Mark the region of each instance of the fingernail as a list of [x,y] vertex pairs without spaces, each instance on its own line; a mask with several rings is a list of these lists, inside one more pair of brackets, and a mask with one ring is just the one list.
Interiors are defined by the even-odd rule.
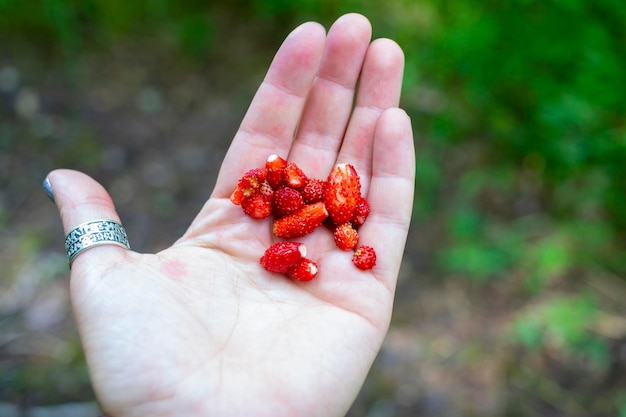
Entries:
[[54,203],[55,200],[54,199],[53,191],[51,185],[51,184],[48,178],[46,178],[43,182],[42,186],[43,186],[45,192],[49,199]]

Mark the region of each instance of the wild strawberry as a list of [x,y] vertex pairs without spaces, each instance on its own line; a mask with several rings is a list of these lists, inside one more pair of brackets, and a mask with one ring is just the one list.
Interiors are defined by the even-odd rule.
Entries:
[[331,219],[337,224],[342,224],[348,222],[353,218],[360,195],[360,179],[354,167],[349,164],[338,164],[332,170],[327,181],[325,193],[325,203]]
[[354,227],[358,227],[364,224],[366,219],[368,216],[370,211],[370,207],[368,202],[363,196],[358,200],[355,211],[354,216],[351,223],[352,223]]
[[285,184],[293,188],[298,189],[304,187],[306,183],[308,178],[299,166],[293,162],[288,162],[284,169],[284,178]]
[[284,186],[279,188],[274,192],[273,203],[274,212],[280,217],[291,214],[302,208],[305,204],[304,200],[301,194],[295,189]]
[[255,219],[263,219],[269,216],[272,212],[272,201],[271,197],[263,194],[255,194],[248,197],[245,197],[241,203],[241,206],[245,214]]
[[238,187],[237,186],[230,196],[230,200],[233,204],[240,205],[245,197],[242,189]]
[[261,258],[260,263],[265,269],[271,272],[282,273],[286,273],[296,264],[300,263],[306,255],[306,247],[304,244],[297,242],[278,242],[269,247]]
[[324,195],[326,184],[326,182],[320,179],[316,178],[309,178],[301,192],[304,198],[305,202],[309,204],[324,200]]
[[343,250],[348,250],[353,249],[357,245],[358,239],[358,232],[354,229],[350,223],[345,223],[336,227],[333,236],[337,247]]
[[287,161],[278,155],[274,154],[268,157],[266,161],[267,179],[270,186],[275,190],[284,184],[284,170],[287,164]]
[[274,221],[273,226],[273,232],[277,237],[284,238],[291,238],[300,237],[312,232],[316,228],[321,225],[328,216],[328,213],[323,202],[319,202],[310,205],[306,205],[296,212],[290,215],[288,215]]
[[273,195],[274,191],[267,180],[265,180],[260,186],[257,191],[257,193],[268,197],[271,199]]
[[235,189],[230,196],[230,201],[237,205],[241,204],[245,197],[248,197],[256,193],[266,179],[267,175],[267,170],[264,168],[258,168],[247,171],[239,181]]
[[289,269],[288,276],[293,279],[299,281],[309,281],[317,275],[318,271],[318,267],[316,263],[310,259],[304,258],[299,262]]
[[376,263],[376,253],[372,247],[363,245],[358,248],[355,252],[353,256],[352,261],[357,268],[364,270],[372,269]]

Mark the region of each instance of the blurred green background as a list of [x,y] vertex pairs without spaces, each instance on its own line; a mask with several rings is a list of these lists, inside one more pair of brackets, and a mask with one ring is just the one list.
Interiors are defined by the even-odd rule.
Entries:
[[[400,277],[393,322],[385,344],[349,416],[626,416],[626,99],[626,8],[621,0],[486,1],[470,0],[316,0],[152,1],[40,0],[28,2],[0,0],[0,379],[0,414],[63,404],[92,404],[94,400],[69,304],[68,273],[62,247],[62,231],[56,211],[39,186],[49,170],[59,167],[80,168],[109,188],[136,250],[155,251],[167,246],[182,233],[211,191],[221,159],[279,43],[293,27],[308,19],[329,25],[344,12],[362,12],[372,21],[375,37],[392,37],[403,47],[407,60],[402,104],[412,117],[418,154],[414,217]],[[80,408],[57,415],[94,415]]]

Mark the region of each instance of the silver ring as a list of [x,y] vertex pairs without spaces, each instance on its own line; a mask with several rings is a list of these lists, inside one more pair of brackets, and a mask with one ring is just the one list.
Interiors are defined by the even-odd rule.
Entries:
[[101,219],[82,223],[70,231],[65,238],[65,247],[70,268],[77,255],[90,248],[96,246],[108,244],[116,245],[130,249],[130,244],[129,244],[126,232],[122,225],[114,221],[105,219]]

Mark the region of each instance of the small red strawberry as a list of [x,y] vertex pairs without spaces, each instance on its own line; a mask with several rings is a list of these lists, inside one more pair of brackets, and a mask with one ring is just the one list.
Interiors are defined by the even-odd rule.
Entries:
[[242,189],[238,187],[235,188],[235,189],[229,197],[231,202],[236,205],[240,205],[245,197]]
[[328,213],[323,202],[319,202],[310,205],[306,205],[296,212],[290,215],[288,215],[274,221],[273,226],[273,232],[277,237],[284,238],[291,238],[300,237],[312,232],[316,228],[321,225],[328,216]]
[[264,168],[258,168],[247,171],[239,181],[235,189],[230,196],[230,201],[237,205],[241,204],[245,197],[248,197],[256,193],[266,179],[267,175],[267,170]]
[[302,190],[302,194],[304,198],[305,202],[309,204],[324,200],[324,196],[326,184],[326,182],[320,179],[316,178],[309,178]]
[[368,201],[362,196],[358,201],[356,207],[354,216],[352,220],[353,227],[358,227],[364,224],[368,216],[370,211],[370,207]]
[[299,262],[289,269],[288,276],[293,279],[299,281],[310,281],[317,275],[318,271],[318,267],[316,263],[310,259],[304,258]]
[[278,155],[274,154],[268,157],[266,161],[267,179],[270,186],[275,190],[284,184],[284,170],[287,164],[287,161]]
[[360,269],[365,270],[372,269],[376,264],[376,253],[372,247],[363,245],[356,250],[353,256],[352,260],[355,266]]
[[353,219],[357,204],[360,198],[360,179],[354,167],[349,164],[338,164],[332,170],[327,181],[325,193],[325,203],[331,219],[337,224],[342,224],[348,222]]
[[293,162],[288,162],[284,169],[284,178],[285,184],[292,188],[299,189],[305,186],[308,178],[299,166]]
[[358,241],[358,232],[354,229],[350,223],[345,223],[336,227],[333,236],[337,247],[343,250],[351,250],[357,245]]
[[274,192],[273,203],[274,212],[280,217],[294,213],[303,207],[305,204],[304,200],[301,194],[295,189],[284,186],[279,188]]
[[304,244],[297,242],[286,242],[282,241],[274,244],[269,247],[261,258],[260,263],[265,269],[271,272],[282,273],[287,273],[292,267],[301,262],[306,254],[306,247]]
[[260,186],[257,191],[257,193],[268,197],[271,199],[273,195],[274,191],[267,180],[265,180]]
[[255,219],[263,219],[269,216],[272,212],[272,201],[271,196],[264,195],[259,193],[260,194],[255,194],[248,197],[245,197],[241,203],[241,206],[245,214]]

